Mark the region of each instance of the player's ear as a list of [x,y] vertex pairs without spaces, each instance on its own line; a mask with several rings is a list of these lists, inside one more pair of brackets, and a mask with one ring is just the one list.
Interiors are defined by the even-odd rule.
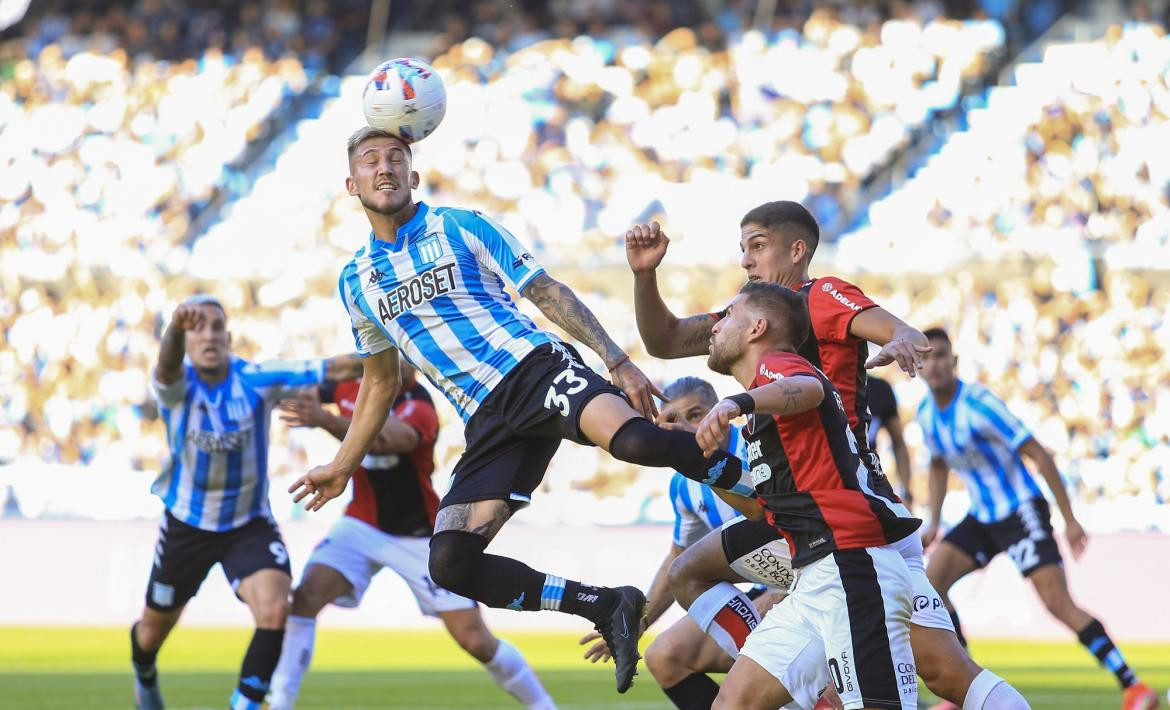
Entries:
[[352,176],[346,176],[346,185],[347,193],[352,196],[356,196],[359,194],[356,182]]
[[790,253],[794,263],[801,263],[805,258],[807,251],[807,246],[803,239],[797,239],[793,241],[790,249]]
[[420,183],[420,177],[418,172],[412,170],[410,176],[410,186],[412,190],[418,188]]

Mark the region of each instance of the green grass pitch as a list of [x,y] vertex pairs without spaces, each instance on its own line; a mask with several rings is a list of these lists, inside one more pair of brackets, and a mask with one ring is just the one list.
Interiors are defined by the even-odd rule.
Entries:
[[[475,662],[461,652],[442,631],[353,631],[324,628],[319,631],[314,665],[304,684],[298,708],[359,710],[376,708],[487,709],[516,707]],[[123,709],[131,706],[127,631],[123,629],[55,628],[0,628],[0,706],[6,710],[57,709],[90,710]],[[972,650],[977,659],[1015,684],[1037,710],[1094,710],[1120,707],[1120,695],[1112,675],[1102,669],[1071,637],[1067,642],[1050,643],[974,642]],[[563,710],[670,708],[664,697],[644,668],[630,693],[619,696],[613,688],[612,666],[591,666],[581,659],[575,636],[549,633],[518,633],[505,635],[522,650],[538,672]],[[225,708],[250,632],[243,629],[178,628],[159,657],[161,681],[169,709],[178,710]],[[1170,645],[1122,644],[1129,660],[1146,682],[1164,691],[1170,683]]]

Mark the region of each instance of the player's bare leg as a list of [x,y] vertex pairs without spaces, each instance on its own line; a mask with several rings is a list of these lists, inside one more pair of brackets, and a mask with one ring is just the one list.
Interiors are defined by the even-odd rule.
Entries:
[[468,609],[438,612],[438,616],[451,636],[462,649],[481,663],[499,686],[530,709],[553,710],[556,706],[546,690],[519,650],[505,640],[496,638],[487,627],[480,611],[478,607]]
[[714,704],[712,710],[773,710],[794,701],[791,694],[773,675],[753,660],[745,656],[740,656],[736,661],[727,675]]
[[230,706],[235,710],[258,710],[268,691],[272,675],[279,660],[290,606],[291,578],[285,571],[276,569],[262,569],[241,580],[236,591],[251,611],[257,626],[242,663],[239,684],[232,697]]
[[432,581],[445,589],[493,607],[524,611],[552,610],[578,615],[590,620],[614,650],[618,692],[629,690],[636,669],[638,632],[645,603],[644,594],[632,587],[607,588],[590,586],[554,575],[539,572],[514,559],[485,553],[485,548],[511,516],[512,510],[507,501],[496,499],[448,505],[438,512],[431,544],[429,570]]
[[157,654],[163,643],[178,622],[184,607],[168,611],[159,611],[147,606],[143,610],[141,617],[131,628],[131,642],[132,662],[135,672],[134,699],[136,710],[162,710],[164,704],[158,682],[156,663]]
[[287,623],[280,657],[273,675],[268,700],[270,710],[288,710],[294,706],[303,679],[311,663],[315,640],[316,618],[322,609],[333,600],[350,592],[353,586],[338,570],[323,564],[313,563],[307,567],[298,586],[294,591],[292,604]]
[[1065,572],[1061,564],[1046,564],[1031,571],[1028,577],[1049,612],[1077,635],[1079,641],[1109,670],[1114,673],[1122,687],[1124,695],[1123,710],[1157,708],[1158,696],[1152,689],[1139,681],[1105,630],[1101,622],[1079,607],[1071,597]]

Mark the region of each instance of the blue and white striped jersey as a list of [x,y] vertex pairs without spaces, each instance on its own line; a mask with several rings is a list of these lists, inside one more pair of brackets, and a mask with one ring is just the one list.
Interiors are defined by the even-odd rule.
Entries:
[[[673,544],[685,549],[697,542],[710,531],[717,528],[741,514],[714,494],[710,487],[676,472],[670,481],[669,494],[675,516],[673,531]],[[746,443],[738,426],[731,425],[729,432],[728,449],[742,461],[745,475],[749,475],[747,465]]]
[[271,409],[279,399],[324,381],[325,360],[284,361],[276,360],[255,364],[232,356],[227,379],[214,386],[203,384],[190,362],[185,362],[182,377],[171,385],[151,382],[167,431],[171,459],[152,486],[152,493],[161,497],[167,510],[183,523],[209,531],[233,530],[260,516],[270,518],[267,468],[268,434]]
[[534,322],[520,312],[504,290],[505,283],[519,292],[544,269],[504,227],[477,211],[442,207],[432,208],[419,201],[416,215],[399,229],[394,244],[376,239],[371,232],[369,244],[361,249],[342,271],[338,289],[350,316],[358,353],[364,357],[394,346],[449,399],[466,422],[494,388],[533,348],[560,339],[537,328]]
[[1004,519],[1015,511],[1021,503],[1043,495],[1018,453],[1020,447],[1033,436],[1026,426],[1010,412],[1001,400],[980,384],[959,381],[953,401],[940,411],[929,393],[918,406],[917,419],[932,457],[941,458],[958,473],[966,486],[971,500],[971,515],[981,522],[990,523]]

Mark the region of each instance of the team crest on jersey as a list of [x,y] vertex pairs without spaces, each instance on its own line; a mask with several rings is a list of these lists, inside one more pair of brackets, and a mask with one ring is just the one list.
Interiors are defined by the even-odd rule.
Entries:
[[444,251],[441,243],[436,235],[428,235],[414,246],[420,260],[425,263],[430,263],[436,261],[443,256]]

